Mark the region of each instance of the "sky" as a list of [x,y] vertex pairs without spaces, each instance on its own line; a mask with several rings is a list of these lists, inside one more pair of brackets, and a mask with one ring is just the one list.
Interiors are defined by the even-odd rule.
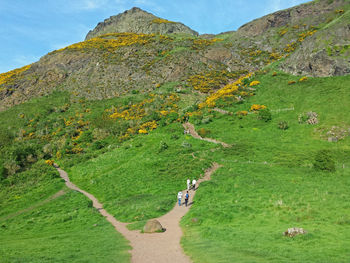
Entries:
[[252,20],[273,12],[307,2],[307,0],[0,0],[0,73],[24,66],[37,61],[49,52],[84,40],[86,34],[96,26],[98,22],[136,6],[155,15],[169,20],[183,23],[201,34],[206,33],[211,33],[215,34],[238,29],[242,25]]

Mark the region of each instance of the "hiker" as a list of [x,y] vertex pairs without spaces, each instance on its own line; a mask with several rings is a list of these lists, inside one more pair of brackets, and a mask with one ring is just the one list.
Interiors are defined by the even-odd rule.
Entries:
[[189,195],[188,190],[185,196],[185,204],[187,208],[189,197]]
[[187,179],[187,190],[190,190],[190,179]]
[[178,203],[180,207],[181,205],[182,193],[183,195],[182,191],[179,191],[178,194],[177,198],[178,196]]
[[192,181],[192,189],[195,190],[196,190],[196,182],[197,182],[194,178]]

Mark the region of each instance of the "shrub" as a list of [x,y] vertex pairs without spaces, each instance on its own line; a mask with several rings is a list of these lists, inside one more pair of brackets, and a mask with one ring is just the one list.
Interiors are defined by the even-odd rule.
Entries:
[[50,166],[53,166],[54,165],[54,161],[52,160],[46,160],[45,163]]
[[169,146],[165,143],[167,142],[161,142],[160,145],[158,152],[162,152],[166,150],[166,148],[167,150]]
[[167,124],[170,124],[176,121],[177,121],[177,120],[179,117],[178,113],[174,112],[173,112],[169,114],[166,119]]
[[206,137],[209,133],[210,135],[211,131],[204,128],[200,128],[198,131],[198,134],[202,137]]
[[8,176],[14,175],[14,174],[20,170],[20,166],[13,160],[6,160],[5,164],[4,162],[4,167]]
[[332,157],[330,152],[326,150],[321,150],[317,152],[317,153],[314,160],[313,166],[315,170],[329,172],[333,172],[336,170],[335,167],[335,162],[333,158]]
[[248,115],[248,111],[240,111],[236,112],[236,114],[239,118],[243,118],[241,117]]
[[252,86],[256,86],[260,84],[260,82],[255,80],[256,81],[252,81],[249,85],[251,87]]
[[0,160],[0,181],[4,179],[5,179],[6,176],[4,175],[6,175],[6,171],[2,160]]
[[107,146],[108,144],[109,143],[103,140],[99,140],[95,141],[92,145],[92,149],[94,150],[98,150],[103,148]]
[[279,129],[283,130],[287,130],[289,127],[288,123],[286,122],[288,121],[280,121],[278,125]]
[[79,137],[77,138],[76,143],[83,143],[92,142],[93,140],[93,136],[91,131],[87,130],[88,131],[81,132]]
[[185,141],[182,143],[182,147],[187,148],[191,148],[192,146],[193,145]]
[[34,158],[38,157],[37,156],[37,152],[39,149],[40,145],[28,144],[22,143],[24,144],[19,144],[13,149],[12,154],[13,158],[16,162],[16,163],[22,167],[28,166],[27,165],[31,162],[29,162],[27,157],[30,156],[31,156]]
[[267,122],[271,121],[272,117],[272,115],[269,109],[265,108],[267,109],[263,109],[258,112],[258,116],[256,117],[260,120],[264,120],[263,121]]
[[250,109],[250,111],[257,111],[262,110],[267,108],[265,105],[253,104]]
[[60,177],[58,172],[53,166],[47,165],[45,161],[44,160],[40,160],[32,166],[30,170],[28,170],[28,174],[31,176],[36,177],[43,176],[51,178],[51,179]]
[[300,115],[299,113],[298,120],[299,124],[303,124],[303,123],[307,122],[308,118],[308,117],[305,113],[301,113]]
[[176,140],[180,138],[177,134],[172,134],[171,137],[171,139]]
[[201,120],[201,124],[207,124],[211,122],[213,120],[209,117],[206,117]]
[[2,147],[10,144],[13,138],[13,137],[9,131],[9,130],[1,128],[0,129],[0,148]]

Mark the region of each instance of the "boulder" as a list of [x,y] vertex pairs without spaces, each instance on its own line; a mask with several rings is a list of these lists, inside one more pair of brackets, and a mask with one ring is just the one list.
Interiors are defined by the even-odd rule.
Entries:
[[164,230],[162,226],[159,221],[155,219],[148,220],[144,227],[143,230],[144,233],[150,233],[159,232],[163,232]]
[[284,236],[293,237],[300,234],[305,234],[308,232],[302,228],[295,227],[293,228],[288,228],[283,234]]

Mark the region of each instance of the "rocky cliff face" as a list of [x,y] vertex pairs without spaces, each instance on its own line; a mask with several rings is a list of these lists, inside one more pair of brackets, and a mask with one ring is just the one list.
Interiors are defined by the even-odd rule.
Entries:
[[181,23],[169,21],[155,16],[154,15],[135,7],[116,16],[112,16],[104,21],[99,23],[95,28],[88,33],[85,40],[86,40],[109,33],[131,32],[135,33],[154,34],[162,34],[183,33],[193,35],[198,35],[198,33]]
[[350,73],[349,47],[350,45],[350,27],[349,29],[350,18],[349,14],[350,2],[346,0],[320,0],[314,1],[268,15],[244,25],[236,32],[238,36],[248,38],[256,42],[260,43],[260,48],[268,48],[268,46],[281,51],[281,46],[290,53],[281,64],[280,68],[285,71],[297,75],[304,75],[318,77],[345,75]]
[[299,48],[284,61],[280,66],[282,70],[297,75],[319,76],[323,77],[330,76],[337,76],[350,74],[350,10],[341,14],[325,27],[321,29],[312,36],[304,41]]
[[241,35],[253,37],[258,36],[273,28],[277,28],[289,25],[299,25],[305,23],[311,25],[317,25],[326,22],[327,20],[332,14],[336,9],[341,8],[349,2],[346,0],[318,0],[314,1],[294,7],[276,12],[250,22],[241,26],[238,31]]

